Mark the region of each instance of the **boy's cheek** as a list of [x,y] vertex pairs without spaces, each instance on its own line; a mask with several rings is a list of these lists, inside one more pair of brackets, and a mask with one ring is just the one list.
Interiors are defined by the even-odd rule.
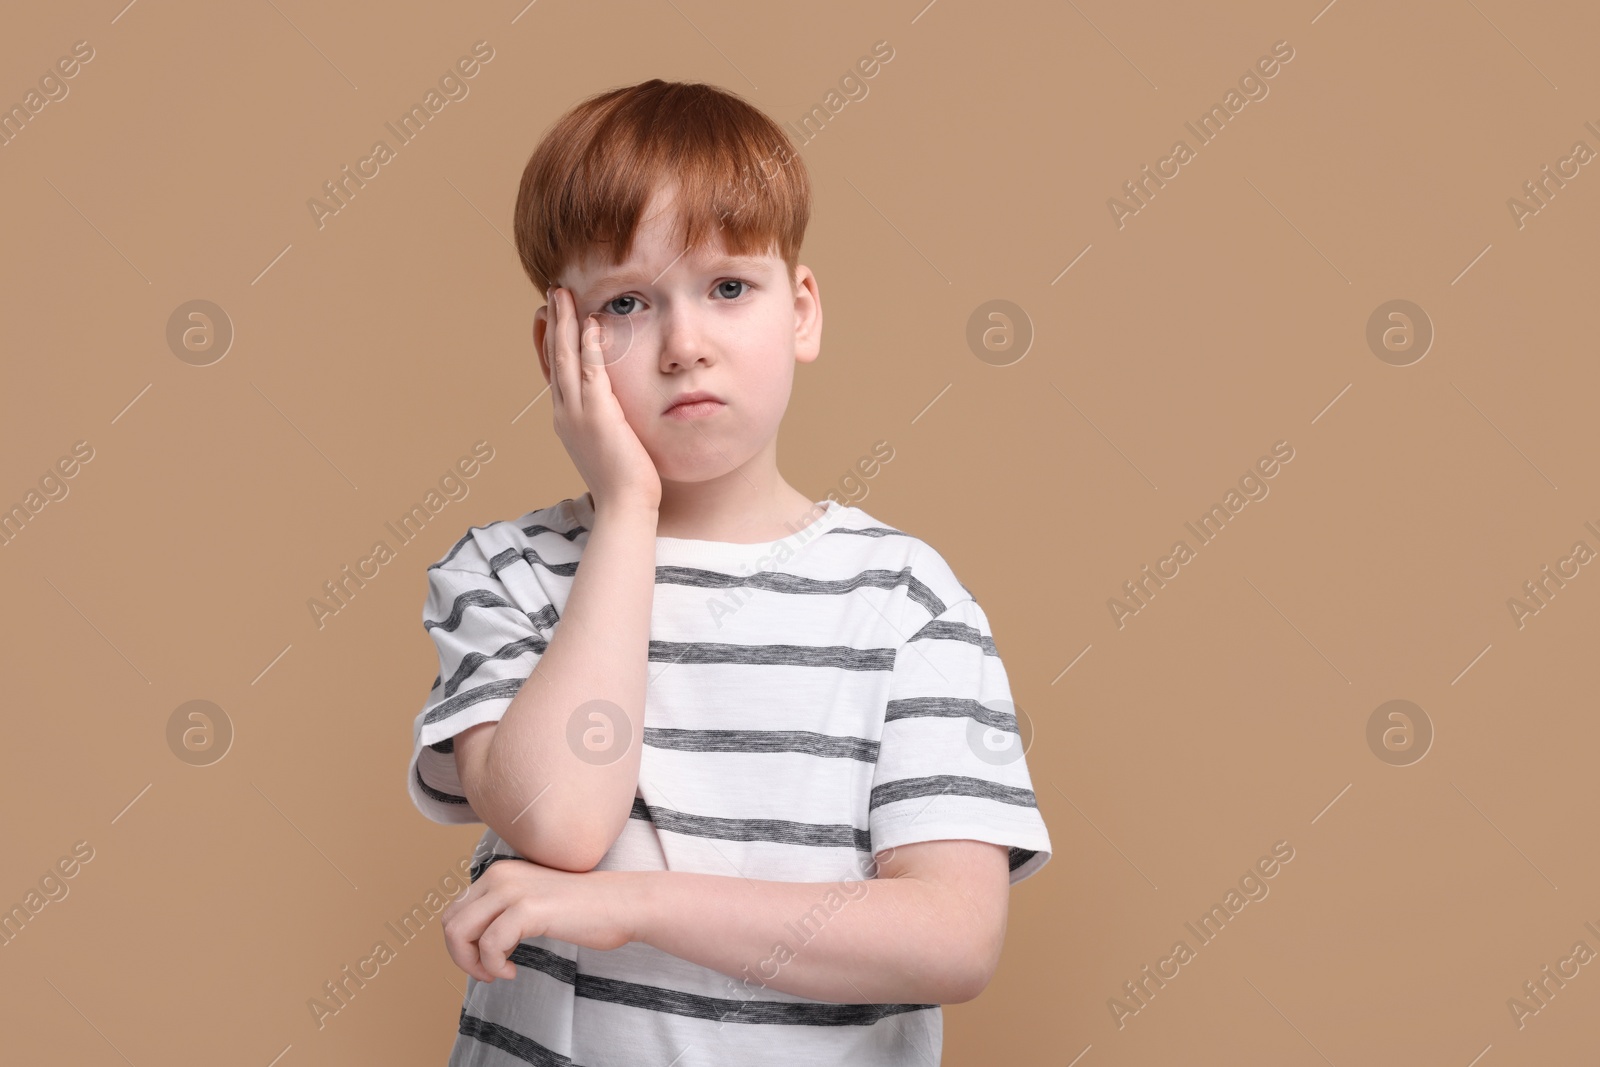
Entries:
[[[655,424],[660,411],[667,403],[669,398],[650,384],[633,380],[633,376],[611,370],[611,388],[618,401],[627,422],[643,440]],[[662,387],[665,392],[669,393],[673,390]]]

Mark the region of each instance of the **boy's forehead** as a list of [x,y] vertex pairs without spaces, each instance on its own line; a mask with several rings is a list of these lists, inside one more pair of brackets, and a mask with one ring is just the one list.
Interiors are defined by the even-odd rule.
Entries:
[[728,270],[769,270],[783,261],[774,249],[762,254],[732,255],[719,235],[707,244],[693,249],[649,248],[636,237],[631,254],[619,264],[591,250],[576,266],[565,269],[558,283],[573,288],[599,288],[622,283],[654,283],[670,271],[713,272]]

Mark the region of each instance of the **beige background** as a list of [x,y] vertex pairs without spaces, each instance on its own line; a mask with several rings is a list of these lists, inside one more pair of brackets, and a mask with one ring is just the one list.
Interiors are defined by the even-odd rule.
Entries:
[[[19,503],[79,440],[94,456],[0,553],[7,622],[4,905],[18,902],[81,840],[94,856],[1,954],[7,1060],[81,1064],[442,1064],[465,981],[434,933],[407,946],[321,1031],[305,1005],[469,852],[481,827],[440,827],[419,817],[403,791],[412,720],[438,668],[420,623],[425,567],[464,531],[583,491],[554,433],[528,333],[536,299],[507,240],[520,170],[544,128],[584,94],[654,76],[724,84],[782,121],[798,122],[881,39],[895,55],[803,150],[816,194],[803,260],[818,272],[827,315],[823,358],[801,369],[781,444],[785,475],[818,499],[831,490],[938,547],[985,606],[1034,739],[1028,758],[1056,857],[1012,895],[1007,956],[983,997],[946,1010],[946,1064],[1575,1064],[1600,1034],[1600,963],[1589,963],[1519,1029],[1507,1002],[1583,942],[1600,952],[1595,705],[1600,564],[1589,563],[1519,629],[1506,602],[1582,541],[1600,551],[1593,321],[1600,164],[1590,163],[1519,229],[1507,202],[1581,140],[1600,150],[1599,15],[1584,3],[1064,4],[605,4],[325,5],[289,0],[233,5],[110,1],[13,11],[0,38],[0,103],[18,102],[79,39],[95,56],[0,154],[4,367],[0,504]],[[306,205],[480,39],[495,50],[469,88],[319,230]],[[482,439],[495,457],[346,607],[318,628],[307,605]],[[1106,606],[1280,440],[1295,458],[1123,628]],[[1395,367],[1368,348],[1368,318],[1396,298],[1420,305],[1437,335],[1422,360]],[[1414,701],[1435,731],[1425,759],[1396,767],[1368,747],[1367,720],[1390,699]],[[235,331],[224,359],[194,367],[168,347],[168,318],[196,298],[220,305]],[[191,699],[214,702],[235,731],[225,759],[201,768],[176,758],[167,723]],[[967,346],[968,319],[997,298],[1019,306],[1034,335],[1023,359],[995,367]],[[1295,855],[1209,946],[1185,931],[1279,840]],[[1185,130],[1281,39],[1295,55],[1208,146]],[[1197,155],[1119,230],[1106,202],[1182,137]],[[1183,937],[1196,956],[1119,1029],[1107,1002]],[[896,453],[869,481],[847,476],[879,439]]]

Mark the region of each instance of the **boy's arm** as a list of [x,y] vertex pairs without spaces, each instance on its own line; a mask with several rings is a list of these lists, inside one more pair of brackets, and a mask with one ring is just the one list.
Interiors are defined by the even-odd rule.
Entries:
[[988,983],[998,963],[1005,932],[1010,880],[1007,847],[975,840],[937,840],[898,846],[879,861],[880,878],[849,882],[790,883],[672,871],[596,872],[593,876],[616,877],[634,938],[671,954],[731,976],[730,997],[749,1001],[763,986],[810,999],[844,1003],[957,1003],[975,998]]
[[[472,726],[456,738],[455,754],[464,795],[483,821],[523,857],[545,866],[584,873],[597,864],[625,826],[637,789],[648,664],[649,626],[653,599],[657,510],[628,500],[607,506],[597,500],[595,517],[565,608],[541,659],[497,723]],[[584,705],[576,731],[585,759],[569,740],[569,723]]]
[[721,1019],[763,1009],[749,1006],[765,988],[824,1002],[859,1004],[959,1003],[979,996],[994,973],[1004,939],[1010,879],[1008,847],[972,839],[938,839],[902,845],[881,855],[881,878],[835,882],[783,882],[665,870],[609,870],[575,873],[513,859],[492,863],[440,914],[443,938],[454,962],[478,981],[514,980],[534,960],[516,954],[527,938],[544,937],[608,951],[636,940],[728,976],[725,991],[705,994],[726,1002]]

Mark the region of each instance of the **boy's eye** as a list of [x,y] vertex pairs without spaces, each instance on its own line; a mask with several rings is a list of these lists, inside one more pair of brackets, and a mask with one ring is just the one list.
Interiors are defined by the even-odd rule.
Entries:
[[[640,302],[639,298],[631,295],[622,295],[605,302],[600,307],[601,313],[625,318],[638,309]],[[727,299],[737,299],[752,287],[749,283],[741,279],[725,279],[717,284],[716,290]],[[731,293],[726,289],[730,286],[741,287]]]

